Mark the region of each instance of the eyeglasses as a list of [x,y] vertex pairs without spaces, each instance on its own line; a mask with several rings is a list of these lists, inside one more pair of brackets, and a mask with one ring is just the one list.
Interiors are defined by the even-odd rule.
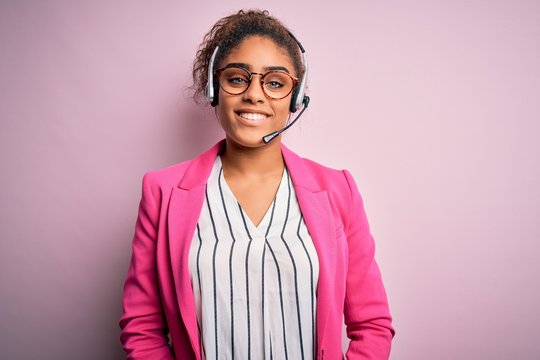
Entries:
[[294,87],[298,83],[298,79],[292,76],[285,71],[277,70],[270,71],[263,74],[259,73],[251,72],[244,68],[237,66],[229,66],[216,71],[220,86],[225,92],[231,95],[239,95],[245,92],[249,87],[254,75],[259,75],[262,88],[266,97],[277,100],[282,99],[289,95],[292,91]]

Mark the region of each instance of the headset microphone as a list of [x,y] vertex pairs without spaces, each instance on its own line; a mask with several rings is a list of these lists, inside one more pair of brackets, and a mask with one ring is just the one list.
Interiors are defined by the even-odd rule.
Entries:
[[309,104],[310,99],[308,95],[304,95],[303,100],[303,107],[299,114],[295,117],[295,119],[283,128],[281,130],[275,131],[263,137],[262,140],[266,145],[282,133],[288,129],[300,118],[303,113],[307,108]]

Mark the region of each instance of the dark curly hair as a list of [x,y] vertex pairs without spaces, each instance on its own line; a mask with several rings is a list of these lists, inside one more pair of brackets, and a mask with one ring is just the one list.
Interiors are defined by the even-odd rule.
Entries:
[[264,10],[241,10],[236,13],[220,19],[204,37],[194,60],[192,73],[193,79],[194,100],[198,103],[204,102],[204,92],[208,78],[208,69],[211,56],[217,45],[219,47],[215,60],[215,64],[219,64],[247,37],[256,35],[269,38],[288,53],[290,57],[298,77],[301,78],[304,72],[304,69],[298,45],[287,28],[277,19],[269,15],[268,11]]

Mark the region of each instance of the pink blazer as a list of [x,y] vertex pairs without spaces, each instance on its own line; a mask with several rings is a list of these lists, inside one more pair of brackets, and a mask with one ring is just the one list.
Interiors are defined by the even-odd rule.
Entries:
[[[196,158],[161,170],[145,174],[139,211],[133,242],[133,252],[124,288],[123,314],[120,320],[121,340],[129,359],[201,359],[194,301],[188,266],[189,249],[203,203],[205,186],[215,159],[223,145],[222,141]],[[374,259],[374,243],[370,233],[361,198],[354,181],[348,172],[330,169],[300,157],[282,145],[282,154],[293,183],[301,210],[318,255],[320,270],[317,292],[316,325],[317,335],[317,359],[343,359],[341,336],[344,316],[348,336],[351,340],[347,353],[347,359],[388,359],[393,330],[385,292],[378,267]]]

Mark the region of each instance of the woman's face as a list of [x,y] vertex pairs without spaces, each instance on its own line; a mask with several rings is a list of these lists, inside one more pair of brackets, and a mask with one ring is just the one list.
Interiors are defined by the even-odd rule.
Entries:
[[[266,97],[261,86],[259,75],[254,75],[251,83],[246,91],[239,95],[231,95],[225,92],[220,87],[219,94],[219,103],[217,107],[217,115],[224,130],[228,142],[241,147],[256,147],[263,146],[262,137],[284,127],[288,117],[291,94],[282,99],[277,100]],[[265,74],[270,68],[281,67],[287,70],[292,76],[296,77],[291,59],[285,49],[281,48],[271,39],[259,36],[250,36],[241,42],[239,46],[226,57],[220,65],[220,69],[231,64],[241,64],[251,72]],[[276,138],[273,142],[279,142]]]

